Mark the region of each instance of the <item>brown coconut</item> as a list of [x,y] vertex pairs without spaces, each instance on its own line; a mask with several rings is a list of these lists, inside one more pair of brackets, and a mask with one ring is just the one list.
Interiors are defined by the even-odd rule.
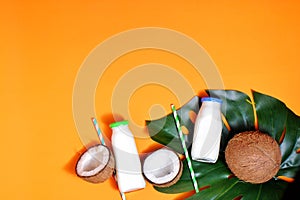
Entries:
[[113,155],[110,149],[106,146],[100,144],[95,146],[94,146],[87,149],[80,157],[77,162],[76,167],[76,172],[77,176],[89,182],[94,183],[101,183],[105,181],[112,176],[115,166],[115,160]]
[[175,184],[180,178],[182,174],[183,169],[183,165],[177,153],[172,150],[166,148],[162,148],[151,153],[144,159],[143,166],[143,174],[147,181],[153,185],[159,187],[169,187]]
[[229,141],[227,146],[225,150],[225,156],[226,162],[233,174],[243,181],[248,182],[255,184],[263,183],[271,179],[275,175],[276,175],[280,167],[281,161],[281,156],[280,147],[274,139],[268,135],[259,131],[246,131],[236,135]]

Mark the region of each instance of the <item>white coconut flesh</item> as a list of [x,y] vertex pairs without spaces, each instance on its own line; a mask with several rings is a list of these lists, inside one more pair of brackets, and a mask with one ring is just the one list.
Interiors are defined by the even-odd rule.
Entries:
[[143,170],[144,176],[151,182],[155,184],[162,184],[169,183],[173,180],[179,175],[182,175],[180,174],[181,168],[181,162],[177,154],[173,151],[166,149],[161,149],[154,152],[147,156],[145,160],[144,159]]
[[[105,146],[101,145],[97,145],[90,148],[80,157],[77,163],[76,170],[77,175],[83,178],[88,181],[93,182],[102,182],[107,179],[113,169],[114,165],[114,158],[110,158],[112,157],[110,150]],[[89,177],[93,177],[93,178],[89,179]],[[94,177],[95,176],[100,176],[98,177]],[[107,166],[110,165],[112,166]]]

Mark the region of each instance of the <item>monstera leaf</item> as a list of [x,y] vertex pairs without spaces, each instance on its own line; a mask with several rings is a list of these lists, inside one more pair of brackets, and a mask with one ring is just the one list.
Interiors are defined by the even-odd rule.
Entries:
[[[223,126],[219,158],[216,163],[212,164],[192,161],[200,192],[191,196],[187,199],[241,199],[245,200],[260,199],[265,199],[280,200],[288,184],[287,180],[292,180],[300,169],[300,117],[295,114],[281,101],[273,97],[258,92],[252,91],[253,100],[247,95],[239,91],[231,90],[206,90],[208,96],[220,98],[223,100],[222,108],[223,120]],[[244,182],[233,176],[226,164],[224,157],[224,151],[229,140],[236,134],[240,132],[257,129],[268,134],[276,140],[280,146],[282,158],[280,169],[276,176],[268,182],[260,184],[253,184]],[[149,133],[152,139],[171,148],[179,153],[183,152],[173,118],[171,113],[160,119],[150,121],[146,121]],[[186,141],[187,146],[190,147],[193,133],[195,112],[196,114],[201,106],[200,97],[196,96],[178,110],[181,125],[187,130]],[[187,164],[184,159],[184,166],[183,173],[179,181],[171,187],[165,188],[154,187],[157,190],[164,193],[180,193],[194,190]]]

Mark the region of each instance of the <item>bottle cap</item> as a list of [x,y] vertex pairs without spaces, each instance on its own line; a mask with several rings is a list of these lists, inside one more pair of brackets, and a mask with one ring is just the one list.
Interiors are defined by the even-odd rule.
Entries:
[[208,101],[216,102],[221,104],[223,101],[222,100],[218,98],[208,97],[203,97],[202,99],[201,97],[201,102]]
[[125,121],[120,121],[112,123],[109,125],[111,129],[112,128],[117,127],[123,125],[128,125],[128,120],[123,120]]

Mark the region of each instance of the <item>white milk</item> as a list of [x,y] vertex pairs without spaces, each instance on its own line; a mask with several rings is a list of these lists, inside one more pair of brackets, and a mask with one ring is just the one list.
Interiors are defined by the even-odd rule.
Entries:
[[195,123],[193,140],[191,152],[192,159],[197,161],[210,163],[214,163],[217,161],[219,153],[221,135],[222,129],[221,108],[222,100],[215,98],[205,97],[201,99],[202,104],[199,112],[196,119]]
[[130,130],[128,126],[128,121],[122,121],[109,124],[112,129],[112,146],[115,158],[116,164],[116,168],[118,187],[121,192],[129,192],[140,189],[145,188],[146,183],[142,174],[141,164],[139,156],[133,135]]

